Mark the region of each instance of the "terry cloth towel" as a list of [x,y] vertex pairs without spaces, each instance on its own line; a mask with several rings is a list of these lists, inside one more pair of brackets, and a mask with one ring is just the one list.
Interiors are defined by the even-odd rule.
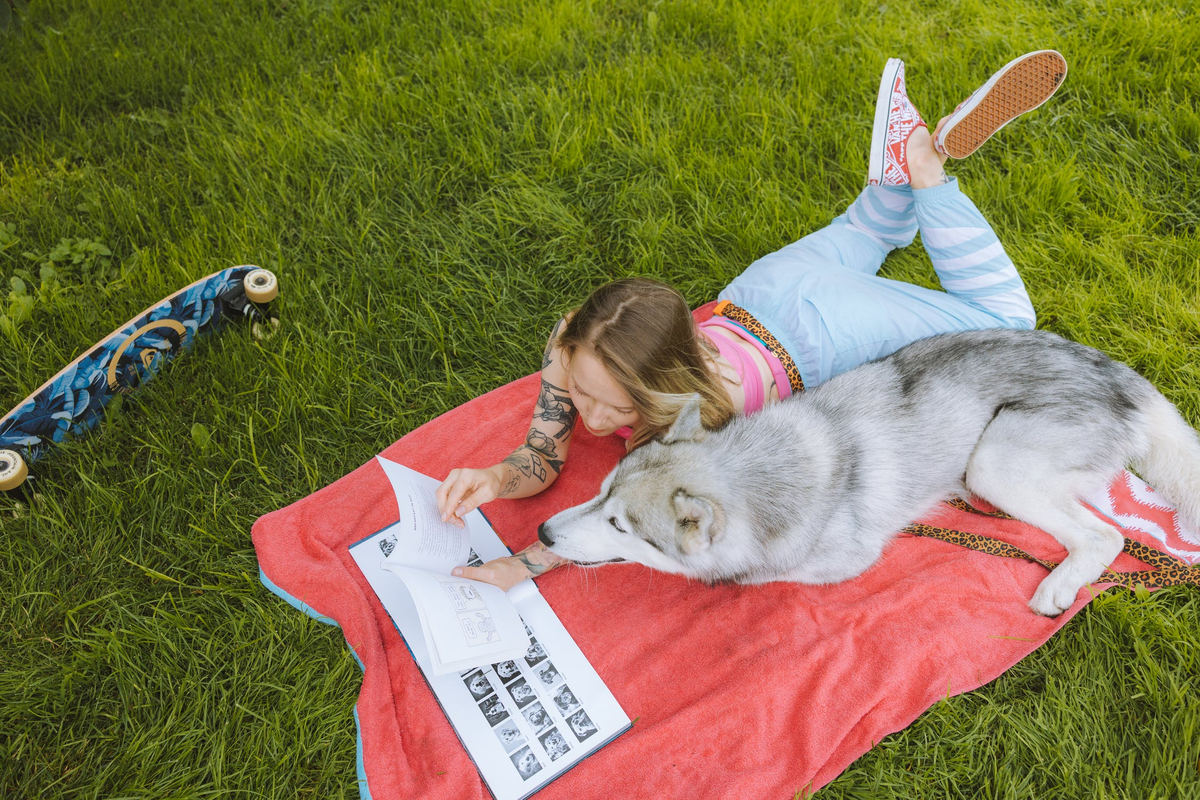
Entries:
[[[925,537],[903,535],[889,546],[882,561],[854,580],[825,588],[788,584],[712,587],[631,564],[588,570],[565,566],[538,579],[541,592],[631,718],[634,727],[541,791],[546,800],[632,796],[724,798],[784,797],[821,788],[886,735],[901,730],[938,700],[984,686],[1044,642],[1090,600],[1088,592],[1056,620],[1037,617],[1025,606],[1047,570],[1025,560],[994,556]],[[301,610],[340,627],[365,671],[357,705],[359,787],[363,798],[488,798],[487,791],[392,623],[349,557],[348,546],[398,519],[392,487],[375,458],[341,480],[255,522],[253,537],[264,585]],[[523,439],[538,386],[535,374],[481,396],[408,434],[380,455],[440,479],[455,466],[496,464]],[[484,509],[501,539],[515,552],[535,541],[537,524],[564,508],[590,499],[623,452],[623,440],[594,438],[582,428],[576,432],[570,459],[553,488],[531,499],[493,502]],[[1180,528],[1170,507],[1134,476],[1125,474],[1091,504],[1137,540],[1195,563],[1200,559],[1200,534]],[[1006,540],[1041,558],[1060,560],[1066,554],[1050,536],[1021,523],[948,508],[933,524]],[[1113,567],[1120,572],[1147,568],[1124,554]]]

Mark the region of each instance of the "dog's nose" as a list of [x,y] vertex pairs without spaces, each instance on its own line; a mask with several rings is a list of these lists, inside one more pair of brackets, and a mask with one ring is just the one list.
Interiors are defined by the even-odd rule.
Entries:
[[545,523],[541,523],[538,528],[538,537],[541,542],[548,547],[552,547],[554,543],[547,533]]

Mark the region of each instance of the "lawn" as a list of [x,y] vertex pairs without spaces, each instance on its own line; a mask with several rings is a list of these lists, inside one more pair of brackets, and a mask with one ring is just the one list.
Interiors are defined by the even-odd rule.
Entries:
[[[280,334],[263,342],[238,329],[203,342],[93,435],[71,443],[37,467],[40,504],[24,513],[0,497],[0,796],[18,798],[356,797],[354,705],[361,673],[338,632],[295,612],[260,586],[249,531],[254,519],[330,483],[424,421],[536,368],[552,322],[605,279],[646,274],[674,282],[698,306],[753,260],[831,221],[863,186],[878,73],[888,55],[906,58],[911,97],[935,121],[1014,54],[1051,46],[1067,55],[1071,71],[1059,95],[951,170],[991,222],[1024,276],[1044,327],[1101,349],[1137,368],[1200,425],[1200,240],[1200,18],[1191,3],[1011,2],[630,2],[255,0],[33,0],[19,33],[0,36],[0,408],[9,409],[73,357],[151,302],[216,269],[250,261],[276,270],[284,286]],[[1200,591],[1173,587],[1143,598],[1118,590],[1098,599],[1046,645],[988,687],[939,703],[906,730],[887,738],[820,793],[825,797],[1200,798]],[[917,245],[888,259],[884,275],[936,286],[926,254]]]

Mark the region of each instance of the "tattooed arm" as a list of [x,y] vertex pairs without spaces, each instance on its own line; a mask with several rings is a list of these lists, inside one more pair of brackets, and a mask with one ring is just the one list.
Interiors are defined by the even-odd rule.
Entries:
[[500,497],[512,499],[531,496],[545,490],[556,480],[565,460],[578,414],[566,389],[567,373],[560,350],[556,346],[558,335],[564,321],[560,321],[551,336],[544,352],[540,384],[525,442],[500,463],[486,469],[453,469],[437,491],[439,509],[445,521],[460,522],[461,517],[481,504]]
[[480,567],[463,567],[452,570],[454,575],[482,581],[493,584],[506,591],[524,580],[536,577],[568,561],[546,549],[539,541],[512,556],[492,560]]
[[[564,321],[560,321],[552,333],[543,356],[541,379],[530,426],[523,444],[499,464],[484,470],[453,470],[438,490],[437,496],[443,519],[462,524],[461,517],[477,506],[498,497],[519,498],[534,495],[549,487],[557,478],[565,460],[578,414],[565,388],[567,375],[561,354],[555,344]],[[491,561],[478,568],[466,567],[454,569],[453,574],[487,582],[506,590],[528,578],[537,576],[567,561],[548,550],[538,541],[514,555]]]
[[498,465],[503,476],[501,489],[498,496],[512,498],[526,497],[540,492],[547,488],[556,480],[565,460],[577,417],[577,413],[566,390],[547,380],[544,368],[531,424],[524,443]]
[[560,320],[553,331],[544,350],[539,390],[525,442],[495,467],[501,479],[498,497],[509,498],[521,498],[537,494],[549,487],[557,478],[565,461],[578,415],[566,387],[567,373],[561,354],[555,343],[565,320]]

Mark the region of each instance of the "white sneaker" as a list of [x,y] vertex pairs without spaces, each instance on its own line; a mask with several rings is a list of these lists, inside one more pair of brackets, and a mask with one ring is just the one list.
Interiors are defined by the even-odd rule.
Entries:
[[956,159],[966,158],[994,134],[1015,118],[1038,107],[1051,97],[1061,84],[1067,72],[1067,65],[1064,57],[1055,50],[1042,50],[1029,53],[1016,58],[991,76],[988,81],[958,106],[935,137],[934,145],[939,151]]
[[905,66],[902,60],[892,58],[886,62],[877,97],[869,162],[868,185],[896,186],[909,184],[911,180],[906,155],[908,139],[917,127],[927,127],[921,116],[907,96],[905,84]]

